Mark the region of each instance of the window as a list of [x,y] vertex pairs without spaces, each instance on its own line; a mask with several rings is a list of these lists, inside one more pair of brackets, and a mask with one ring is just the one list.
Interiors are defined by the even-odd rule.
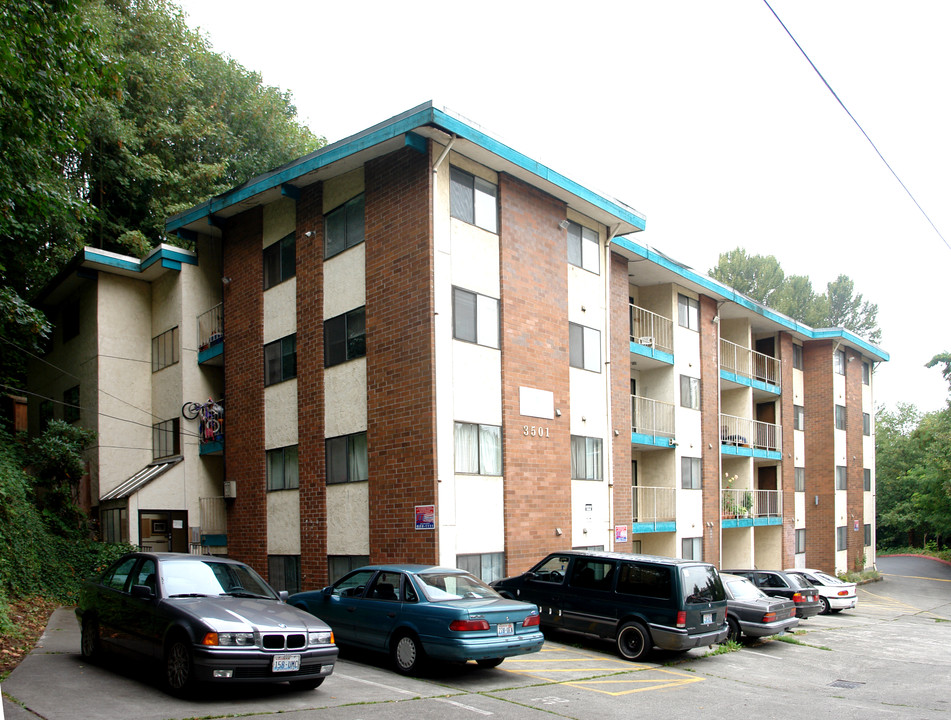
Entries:
[[463,474],[473,474],[495,476],[502,476],[501,426],[456,422],[454,432],[455,472]]
[[699,304],[698,300],[679,294],[678,297],[678,324],[682,327],[692,330],[699,330]]
[[174,327],[152,339],[152,373],[156,372],[179,362],[179,327]]
[[680,405],[683,407],[698,410],[700,409],[700,382],[698,378],[680,375]]
[[863,468],[863,491],[871,491],[871,469],[867,468]]
[[871,436],[871,419],[869,413],[863,413],[863,436]]
[[277,490],[295,489],[299,487],[298,445],[293,445],[266,451],[266,478],[268,491]]
[[834,352],[833,364],[835,373],[843,375],[845,374],[846,357],[844,350],[838,350]]
[[466,571],[488,583],[501,579],[505,576],[505,568],[504,564],[505,556],[501,551],[496,553],[472,554],[456,555],[456,567]]
[[803,369],[803,349],[801,345],[794,344],[792,347],[793,368],[801,370]]
[[325,367],[331,367],[366,355],[365,307],[361,307],[325,321],[324,326],[324,343]]
[[67,389],[63,393],[64,419],[68,424],[79,420],[80,416],[80,387],[77,385]]
[[600,274],[600,248],[598,232],[574,222],[569,221],[567,231],[567,255],[569,263],[582,268],[596,274]]
[[836,466],[835,471],[835,490],[847,490],[847,470],[846,466]]
[[801,467],[794,467],[794,492],[805,492],[805,469]]
[[601,362],[600,331],[595,329],[569,322],[569,353],[571,366],[595,372],[600,372]]
[[294,233],[292,232],[280,240],[271,244],[263,250],[264,291],[294,276],[296,272],[296,242]]
[[632,548],[631,551],[634,554],[641,554],[642,550],[641,540],[632,540],[631,543]]
[[273,342],[264,345],[265,379],[265,387],[274,384],[296,377],[296,333]]
[[804,430],[804,406],[800,405],[793,405],[793,424],[794,430]]
[[682,558],[688,560],[702,560],[702,537],[696,537],[692,538],[682,538]]
[[600,481],[602,477],[602,440],[598,438],[571,435],[571,477],[575,479]]
[[365,230],[365,196],[361,193],[326,215],[324,219],[325,260],[363,242]]
[[368,480],[368,457],[367,436],[366,431],[352,434],[326,439],[326,468],[328,484],[364,481]]
[[845,406],[836,404],[835,407],[835,428],[839,430],[846,430],[846,410]]
[[334,583],[345,575],[354,570],[369,564],[370,560],[368,555],[332,555],[328,557],[328,562],[329,582]]
[[569,585],[576,588],[607,591],[611,589],[616,565],[614,561],[592,558],[576,557],[572,569]]
[[78,298],[76,298],[64,305],[61,312],[62,334],[62,341],[65,342],[77,336],[80,330],[80,308]]
[[701,489],[701,458],[683,457],[681,458],[682,486],[683,489]]
[[620,568],[616,588],[617,593],[661,599],[669,599],[672,595],[672,571],[670,567],[662,565],[623,562]]
[[499,348],[499,300],[459,288],[453,288],[453,338],[494,348]]
[[872,545],[872,528],[871,524],[864,524],[864,544],[867,548]]
[[796,529],[795,534],[795,554],[801,554],[806,552],[806,529]]
[[128,513],[127,508],[110,508],[112,509],[100,510],[101,541],[111,543],[119,543],[128,542]]
[[836,529],[836,551],[842,551],[847,549],[847,526],[838,526]]
[[450,194],[451,216],[467,223],[472,224],[494,233],[498,233],[498,215],[497,204],[498,190],[496,185],[455,167],[450,168]]
[[870,363],[863,361],[862,366],[862,383],[865,385],[870,385],[870,381],[871,369]]
[[277,591],[285,590],[291,594],[300,592],[300,555],[268,555],[268,583]]
[[180,454],[179,423],[179,418],[168,420],[152,425],[153,447],[153,460],[170,457]]

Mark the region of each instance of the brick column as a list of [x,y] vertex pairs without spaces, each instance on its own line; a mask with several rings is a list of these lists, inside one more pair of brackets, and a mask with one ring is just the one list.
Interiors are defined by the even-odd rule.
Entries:
[[721,505],[720,491],[721,477],[719,423],[719,325],[713,321],[717,314],[716,300],[702,294],[699,299],[700,346],[701,424],[701,473],[702,477],[703,559],[719,566],[721,549],[720,542]]
[[[847,510],[847,570],[852,571],[857,569],[857,563],[864,560],[864,454],[862,376],[862,356],[851,348],[846,348],[846,390]],[[856,521],[858,525],[857,531],[855,525]]]
[[632,517],[631,472],[632,447],[631,442],[630,347],[629,296],[627,259],[617,254],[609,253],[611,265],[610,307],[612,335],[610,339],[611,357],[610,371],[612,414],[611,441],[613,445],[613,516],[615,525],[627,525],[629,534],[627,542],[614,544],[617,552],[631,552],[630,534]]
[[[806,342],[803,347],[804,417],[806,552],[808,566],[832,573],[835,567],[835,477],[834,435],[833,342],[825,340]],[[818,496],[818,506],[814,500]]]
[[781,560],[783,568],[793,567],[795,560],[795,475],[793,411],[794,402],[793,391],[793,342],[790,334],[781,331],[778,338],[778,356],[780,363],[780,380],[782,391],[780,398],[780,412],[778,420],[782,434],[779,490],[782,498],[782,541]]

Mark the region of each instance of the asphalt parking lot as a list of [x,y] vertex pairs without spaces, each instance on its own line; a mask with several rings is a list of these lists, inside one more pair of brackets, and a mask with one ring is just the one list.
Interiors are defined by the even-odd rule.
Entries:
[[161,720],[230,717],[264,718],[290,713],[301,720],[330,717],[346,720],[405,718],[475,719],[489,716],[532,719],[558,717],[583,719],[640,716],[695,718],[748,714],[760,718],[799,716],[814,718],[918,718],[951,714],[951,567],[915,558],[881,558],[879,564],[884,580],[859,587],[858,609],[804,620],[790,641],[747,642],[740,651],[716,655],[706,648],[679,654],[658,652],[647,664],[622,661],[609,643],[567,634],[550,635],[541,653],[508,659],[496,669],[454,666],[435,668],[422,678],[405,678],[389,670],[385,657],[344,652],[332,676],[316,691],[293,691],[283,686],[249,686],[209,689],[202,697],[184,702],[160,690],[149,669],[127,663],[90,665],[79,656],[79,628],[70,609],[57,610],[36,650],[2,683],[4,720],[70,720],[84,718]]

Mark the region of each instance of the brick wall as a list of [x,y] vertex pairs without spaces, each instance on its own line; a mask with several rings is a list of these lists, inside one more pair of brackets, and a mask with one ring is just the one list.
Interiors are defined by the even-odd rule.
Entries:
[[[566,216],[565,204],[507,175],[499,176],[500,220],[503,431],[503,452],[506,573],[522,573],[549,551],[571,547],[571,507],[567,282],[567,241],[565,232],[557,226]],[[554,407],[562,409],[562,415],[549,421],[519,415],[519,387],[523,386],[554,392]],[[550,436],[542,438],[524,434],[523,426],[550,426]],[[564,534],[556,537],[554,529],[560,527]]]
[[[835,569],[835,468],[834,441],[833,344],[830,340],[806,342],[803,347],[804,415],[804,446],[806,538],[806,561],[808,566],[832,573]],[[818,495],[818,506],[814,501]]]
[[433,254],[431,208],[432,187],[431,150],[425,155],[406,148],[366,164],[366,305],[370,542],[371,560],[434,563],[438,560],[437,530],[415,531],[414,506],[436,504]]
[[718,361],[719,347],[718,325],[712,321],[717,315],[716,300],[702,294],[699,299],[700,346],[701,360],[700,376],[701,388],[701,431],[702,445],[701,452],[703,538],[703,560],[720,565],[720,536],[719,531],[721,519],[720,480],[719,395],[720,389]]
[[610,340],[611,362],[609,369],[611,380],[612,425],[610,429],[613,446],[613,516],[615,525],[627,525],[629,534],[627,543],[615,543],[615,550],[622,552],[631,552],[630,527],[632,518],[631,473],[632,446],[631,442],[630,355],[630,326],[628,266],[626,258],[612,253],[610,257],[611,267],[610,307],[612,336]]
[[849,348],[846,352],[846,398],[847,506],[846,529],[847,543],[847,570],[854,570],[857,563],[863,563],[864,553],[864,460],[862,358],[860,354]]
[[793,411],[794,400],[793,395],[793,344],[791,335],[787,333],[780,333],[777,339],[778,349],[778,357],[780,361],[780,381],[782,392],[780,399],[780,413],[777,421],[781,426],[782,436],[779,487],[781,492],[783,513],[781,562],[783,568],[795,567],[795,465]]
[[263,575],[267,574],[264,427],[264,407],[262,253],[262,210],[255,208],[230,219],[224,227],[224,276],[231,279],[223,291],[225,394],[227,416],[225,450],[225,478],[236,483],[236,499],[228,502],[228,550],[230,556],[248,563]]

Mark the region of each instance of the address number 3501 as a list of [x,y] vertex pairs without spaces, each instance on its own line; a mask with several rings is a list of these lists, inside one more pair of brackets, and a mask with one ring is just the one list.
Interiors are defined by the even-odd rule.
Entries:
[[523,425],[523,436],[550,438],[549,427],[536,426]]

